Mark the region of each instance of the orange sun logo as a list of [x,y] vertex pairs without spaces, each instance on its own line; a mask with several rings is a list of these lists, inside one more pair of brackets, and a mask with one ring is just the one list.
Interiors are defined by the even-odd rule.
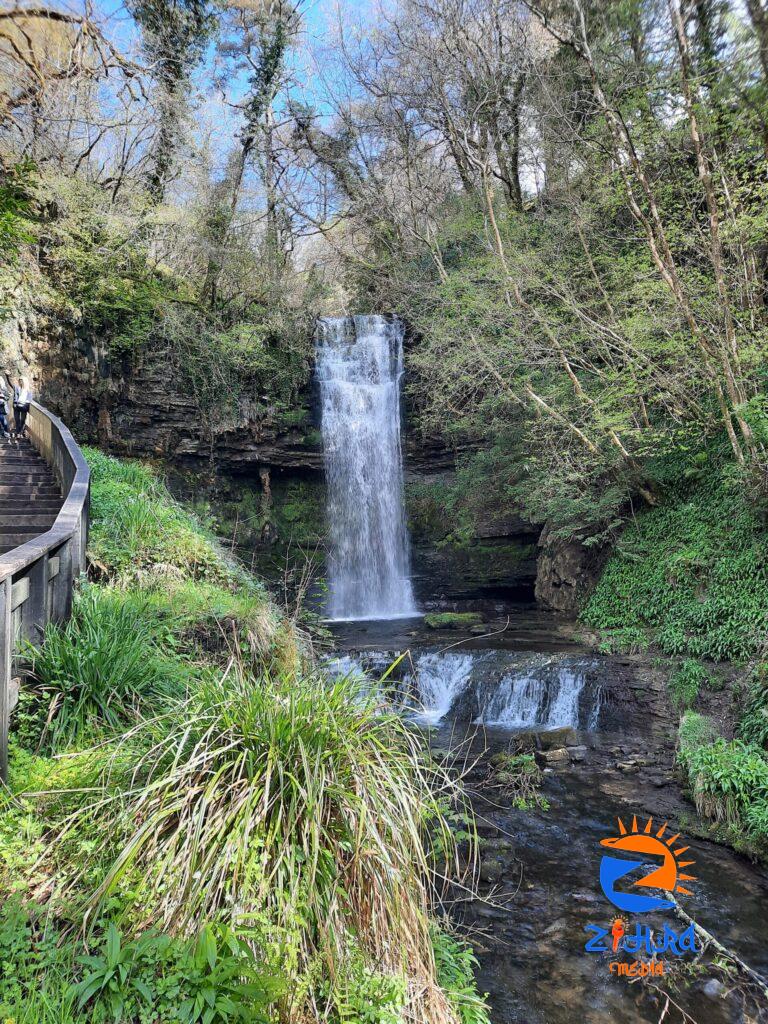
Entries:
[[[661,857],[662,863],[632,883],[634,889],[648,888],[690,895],[692,891],[679,883],[697,880],[695,876],[680,871],[696,863],[692,860],[679,860],[689,850],[688,846],[673,847],[680,838],[680,832],[664,838],[669,822],[665,822],[653,835],[653,820],[651,816],[642,830],[638,827],[637,817],[633,815],[632,828],[628,831],[622,820],[618,818],[619,836],[602,839],[600,845],[616,851]],[[649,866],[646,861],[606,856],[601,861],[600,879],[604,894],[620,909],[637,912],[668,908],[673,905],[670,901],[647,895],[616,890],[615,883],[626,875],[644,866]]]

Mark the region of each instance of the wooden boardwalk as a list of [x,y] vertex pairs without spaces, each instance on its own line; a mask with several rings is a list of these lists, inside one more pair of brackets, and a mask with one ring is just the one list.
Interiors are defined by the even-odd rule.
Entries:
[[13,441],[0,438],[0,780],[7,778],[7,745],[11,714],[17,701],[24,667],[18,656],[25,641],[38,642],[47,623],[65,620],[71,612],[74,584],[85,570],[91,473],[67,426],[36,402],[32,404],[27,422],[28,439]]

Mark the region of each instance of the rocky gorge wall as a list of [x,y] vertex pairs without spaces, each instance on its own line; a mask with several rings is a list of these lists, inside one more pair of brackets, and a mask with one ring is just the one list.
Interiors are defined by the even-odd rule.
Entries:
[[[179,387],[169,366],[148,352],[117,358],[85,331],[72,324],[57,324],[26,309],[0,322],[0,344],[5,367],[29,374],[42,401],[65,420],[81,441],[96,443],[116,454],[155,460],[169,466],[171,485],[179,497],[204,505],[236,548],[259,564],[279,565],[291,550],[321,552],[325,539],[322,441],[314,386],[309,379],[290,408],[281,407],[265,395],[241,397],[233,408],[211,408]],[[541,525],[524,522],[514,510],[496,509],[474,524],[473,532],[458,531],[448,498],[454,481],[457,453],[438,438],[419,436],[410,423],[413,411],[405,407],[405,482],[415,593],[422,606],[444,606],[468,600],[535,600],[563,615],[574,615],[602,569],[603,557],[574,543],[553,540]]]

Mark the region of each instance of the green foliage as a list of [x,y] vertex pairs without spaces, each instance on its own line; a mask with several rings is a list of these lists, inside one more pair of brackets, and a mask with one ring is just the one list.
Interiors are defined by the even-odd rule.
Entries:
[[761,664],[756,670],[753,675],[742,716],[739,723],[738,730],[739,736],[747,742],[756,744],[768,750],[768,666]]
[[[454,786],[428,758],[426,742],[396,716],[385,714],[355,679],[329,681],[320,676],[256,678],[236,666],[225,677],[207,679],[159,723],[148,723],[132,740],[144,753],[135,760],[108,767],[109,787],[118,784],[124,795],[118,804],[110,794],[82,811],[105,845],[113,835],[126,836],[125,849],[113,862],[89,902],[103,906],[120,891],[123,915],[149,912],[156,927],[182,929],[199,919],[253,920],[253,939],[260,944],[279,934],[282,962],[300,975],[319,957],[331,977],[340,976],[341,958],[355,936],[369,963],[387,962],[389,949],[399,966],[404,962],[429,977],[425,886],[431,864],[423,842],[427,817],[450,850],[451,834],[434,793]],[[76,814],[59,838],[60,844],[79,828]],[[81,864],[68,868],[71,884],[83,869]],[[366,928],[371,913],[378,924],[373,934]],[[97,842],[92,856],[101,859],[101,843]]]
[[513,806],[522,809],[540,808],[546,810],[549,804],[540,791],[543,775],[532,753],[505,751],[493,755],[490,760],[491,770],[488,777],[488,784],[503,791],[505,798],[509,800]]
[[145,932],[133,940],[124,936],[109,922],[94,952],[87,952],[78,937],[58,931],[54,921],[33,919],[17,898],[7,903],[0,912],[0,1018],[33,1024],[65,1024],[86,1019],[97,1024],[127,1022],[154,1024],[158,1021],[180,1024],[233,1024],[238,1021],[265,1024],[272,1018],[267,1009],[282,995],[285,986],[257,963],[249,946],[227,929],[205,925],[196,939],[176,939],[157,932]]
[[432,931],[432,939],[438,979],[441,986],[459,1017],[461,1024],[491,1024],[487,1003],[478,993],[474,977],[477,961],[470,946],[447,932],[434,927]]
[[348,966],[345,975],[339,978],[334,986],[323,986],[323,992],[331,1007],[332,1019],[340,1024],[401,1024],[406,1003],[407,985],[406,979],[400,975],[382,973],[367,966],[361,958],[355,957],[352,964]]
[[58,944],[59,935],[49,926],[41,928],[34,924],[18,898],[5,901],[0,912],[0,1020],[12,1020],[16,1024],[71,1024],[82,1019],[77,1013],[71,992],[72,962],[72,947],[63,948]]
[[[58,177],[48,172],[36,185],[36,193],[44,202],[45,258],[39,261],[34,282],[22,281],[29,305],[67,325],[70,332],[83,330],[111,352],[114,377],[139,357],[173,382],[174,389],[191,399],[209,442],[236,412],[239,400],[246,398],[266,416],[289,407],[309,381],[312,324],[320,286],[311,273],[301,286],[304,302],[290,302],[282,283],[271,287],[260,256],[233,239],[227,249],[239,272],[230,285],[235,294],[218,303],[203,301],[200,281],[193,272],[206,266],[211,241],[195,236],[191,219],[177,210],[175,221],[156,209],[153,198],[139,190],[127,189],[116,206],[110,189],[97,186],[76,175]],[[31,168],[19,164],[0,186],[0,255],[12,256],[21,245],[31,242],[29,204]],[[183,259],[188,275],[180,276],[178,252],[163,263],[152,239],[168,230],[183,247],[182,230],[193,232]],[[166,124],[161,134],[161,149],[171,146]],[[167,66],[182,74],[176,56]],[[171,160],[172,153],[157,153],[158,160]],[[159,251],[166,254],[168,248],[161,241]]]
[[738,739],[730,741],[717,737],[712,720],[689,711],[683,717],[680,728],[678,760],[687,777],[698,812],[724,826],[726,839],[739,848],[768,857],[768,754],[758,746]]
[[173,499],[157,475],[140,463],[120,461],[105,455],[95,449],[85,448],[84,452],[91,468],[92,533],[90,539],[91,556],[107,573],[118,574],[123,578],[145,579],[160,569],[165,574],[220,580],[234,577],[226,568],[222,557],[200,523]]
[[92,472],[90,556],[102,573],[121,587],[139,591],[131,600],[148,603],[168,647],[181,640],[213,649],[227,647],[226,636],[243,644],[250,654],[279,669],[295,668],[299,653],[296,633],[280,617],[261,583],[224,555],[212,535],[195,516],[174,500],[156,473],[141,463],[114,459],[94,449],[84,449]]
[[667,501],[640,513],[628,524],[581,616],[588,626],[610,633],[627,629],[646,633],[667,654],[707,660],[746,659],[760,646],[768,624],[768,539],[756,509],[746,502],[738,481],[712,469],[706,480],[672,488]]
[[27,648],[27,656],[35,687],[47,703],[45,741],[54,747],[65,746],[103,727],[116,730],[131,723],[141,714],[156,711],[173,695],[183,695],[185,676],[182,664],[169,649],[170,636],[163,633],[146,596],[107,588],[87,586],[76,595],[72,617],[63,625],[51,624],[46,627],[40,646]]
[[702,686],[707,684],[709,680],[709,674],[703,665],[694,659],[685,659],[672,675],[668,683],[669,691],[675,704],[682,709],[691,708],[695,703]]
[[[296,637],[248,574],[225,560],[198,521],[174,502],[151,469],[88,451],[94,490],[92,536],[96,574],[109,582],[83,585],[70,623],[49,629],[40,648],[30,653],[38,683],[25,691],[12,750],[9,791],[0,804],[0,895],[50,893],[50,921],[61,919],[69,937],[82,933],[83,921],[96,922],[95,946],[87,951],[56,933],[50,943],[58,958],[51,970],[30,966],[14,990],[0,986],[2,1005],[20,1021],[63,1024],[76,1020],[221,1024],[283,1015],[273,977],[291,982],[291,1008],[327,1006],[329,1020],[393,1024],[437,999],[429,910],[435,868],[450,875],[457,840],[444,807],[463,803],[455,784],[431,758],[426,741],[400,718],[384,712],[359,680],[330,680],[304,666]],[[148,526],[139,531],[119,503],[136,505]],[[45,724],[45,742],[36,755],[18,744],[37,740]],[[43,1000],[32,1017],[25,1008],[25,991]],[[204,931],[194,947],[186,937]]]
[[97,1010],[103,1006],[111,1020],[176,1021],[180,1024],[232,1024],[239,1021],[266,1024],[269,1020],[267,1009],[283,992],[284,986],[258,968],[249,946],[228,930],[205,925],[196,940],[181,942],[159,933],[147,932],[134,939],[126,940],[111,922],[107,927],[101,952],[77,957],[85,976],[71,989],[79,1012],[87,1006]]
[[768,799],[768,759],[760,748],[739,740],[727,741],[721,738],[710,744],[681,750],[680,759],[689,774],[697,807],[718,820],[724,820],[733,825],[739,825],[747,808],[754,802]]
[[424,616],[424,622],[427,627],[431,629],[462,629],[483,623],[481,613],[467,612],[443,612],[441,613],[429,613]]
[[33,188],[35,168],[33,163],[26,161],[15,165],[5,172],[0,169],[0,259],[8,261],[14,260],[23,245],[32,242],[34,237],[31,231]]
[[682,717],[680,723],[678,740],[681,753],[681,759],[684,761],[688,753],[700,747],[712,744],[717,737],[717,731],[711,719],[706,716],[687,710]]

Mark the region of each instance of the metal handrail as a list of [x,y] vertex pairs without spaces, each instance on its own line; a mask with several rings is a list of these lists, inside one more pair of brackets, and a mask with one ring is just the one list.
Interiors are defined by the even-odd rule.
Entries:
[[34,446],[52,469],[65,498],[55,521],[49,530],[0,556],[0,780],[7,778],[8,735],[10,716],[18,697],[19,678],[15,664],[18,651],[24,640],[38,640],[47,623],[66,620],[71,611],[74,582],[85,569],[90,493],[90,470],[69,429],[56,417],[37,402],[32,402],[27,421],[27,432]]

